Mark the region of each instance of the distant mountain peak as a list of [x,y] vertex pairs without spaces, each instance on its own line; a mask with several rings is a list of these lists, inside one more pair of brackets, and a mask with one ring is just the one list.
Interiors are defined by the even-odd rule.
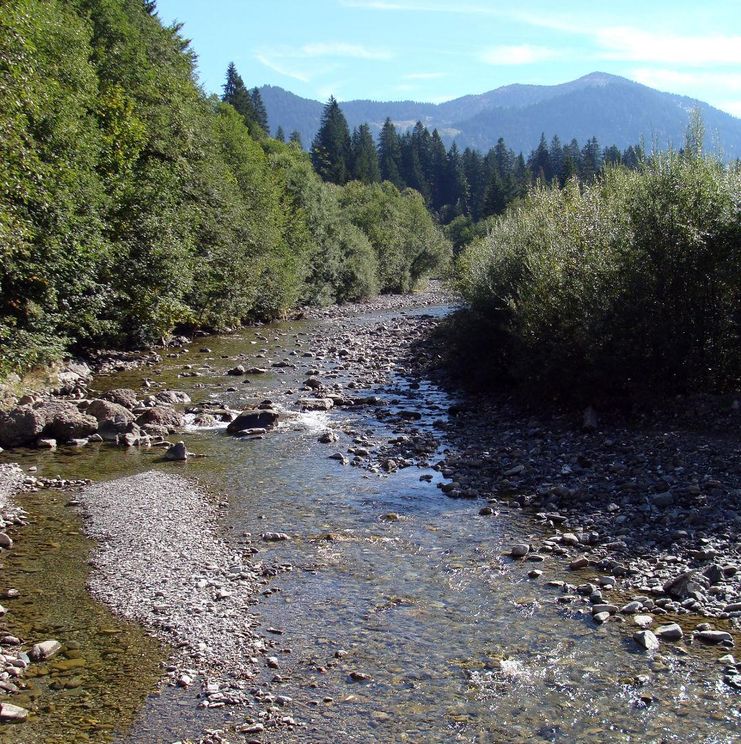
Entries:
[[[455,141],[461,150],[468,147],[487,152],[501,136],[512,149],[527,153],[537,146],[541,133],[550,138],[557,134],[563,142],[576,138],[581,145],[594,136],[602,146],[615,145],[622,149],[641,141],[654,142],[660,147],[682,147],[691,109],[699,108],[704,118],[708,147],[717,146],[727,160],[741,157],[741,120],[694,99],[658,91],[624,77],[600,71],[594,71],[575,80],[555,85],[510,84],[479,94],[468,95],[438,104],[409,101],[381,101],[354,100],[342,102],[341,106],[351,129],[366,121],[376,134],[388,116],[402,131],[421,121],[430,131],[437,128],[447,145]],[[310,144],[320,124],[323,103],[299,97],[276,86],[263,86],[260,91],[268,111],[272,132],[280,125],[286,133],[298,129],[306,146]]]

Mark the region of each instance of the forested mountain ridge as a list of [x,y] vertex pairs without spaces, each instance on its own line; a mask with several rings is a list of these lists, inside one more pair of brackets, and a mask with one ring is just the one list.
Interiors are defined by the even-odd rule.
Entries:
[[[386,102],[359,100],[340,102],[351,129],[367,121],[376,136],[388,116],[400,128],[413,127],[418,120],[431,130],[437,128],[446,145],[455,141],[460,148],[471,147],[484,151],[494,146],[501,136],[515,151],[528,151],[537,146],[540,134],[544,132],[549,138],[557,134],[562,140],[596,138],[601,142],[623,148],[643,140],[649,148],[655,143],[660,148],[682,146],[691,110],[700,109],[708,134],[708,145],[714,147],[717,143],[724,158],[730,160],[741,156],[741,120],[698,100],[662,92],[618,76],[595,72],[573,81],[558,85],[507,85],[479,95],[469,95],[439,104],[408,101]],[[264,86],[259,89],[267,108],[271,130],[275,131],[280,124],[285,131],[298,130],[304,143],[311,142],[319,126],[323,103],[303,98],[275,86]]]

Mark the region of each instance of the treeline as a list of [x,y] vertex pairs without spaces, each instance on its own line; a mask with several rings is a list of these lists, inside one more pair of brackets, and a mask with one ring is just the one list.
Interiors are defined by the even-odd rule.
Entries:
[[702,155],[702,130],[696,121],[681,152],[654,153],[635,170],[613,166],[591,183],[568,182],[562,189],[541,185],[531,190],[525,199],[489,223],[487,235],[472,243],[458,260],[457,278],[468,309],[456,317],[449,330],[450,363],[467,382],[486,387],[496,384],[513,385],[545,398],[556,396],[586,403],[633,398],[637,395],[735,389],[741,375],[741,169]]
[[311,145],[311,156],[316,171],[326,181],[341,185],[353,179],[368,183],[388,181],[400,188],[412,188],[422,194],[428,207],[443,224],[455,223],[450,233],[458,235],[465,226],[504,212],[508,205],[525,196],[530,188],[538,182],[555,183],[562,187],[573,177],[589,184],[607,165],[620,164],[636,169],[644,158],[642,145],[631,146],[622,151],[615,146],[602,148],[595,137],[582,146],[574,139],[564,145],[556,135],[549,143],[543,134],[539,144],[527,157],[508,148],[502,138],[485,155],[468,147],[462,153],[454,143],[447,151],[437,128],[431,132],[419,121],[412,130],[400,133],[390,119],[386,120],[375,143],[368,124],[362,124],[351,133],[338,102],[332,96],[324,109],[320,127]]
[[223,99],[203,95],[194,78],[194,55],[176,26],[163,27],[150,0],[5,0],[0,9],[0,371],[22,370],[60,355],[66,348],[148,345],[181,324],[218,330],[241,322],[274,318],[300,303],[326,303],[360,298],[381,291],[406,291],[427,271],[447,260],[451,248],[426,211],[423,196],[388,184],[334,186],[320,181],[300,146],[268,138],[264,108],[255,89],[248,92],[234,67],[229,69]]

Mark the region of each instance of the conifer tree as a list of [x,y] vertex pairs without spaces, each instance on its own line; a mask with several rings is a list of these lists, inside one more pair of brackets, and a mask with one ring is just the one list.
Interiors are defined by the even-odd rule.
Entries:
[[349,129],[345,118],[335,98],[331,96],[323,111],[320,127],[312,143],[311,154],[312,162],[317,173],[326,181],[341,185],[351,179],[350,166],[351,145]]
[[268,115],[260,93],[258,88],[256,87],[250,91],[250,97],[254,113],[254,119],[257,124],[265,135],[269,135],[269,130]]
[[226,81],[223,87],[222,101],[229,104],[240,114],[247,125],[251,133],[255,134],[258,127],[256,114],[251,94],[247,89],[233,62],[230,62],[227,69],[226,77]]
[[303,145],[300,132],[297,130],[293,130],[289,137],[289,142],[295,144],[301,149],[303,149]]
[[285,134],[283,128],[279,125],[276,132],[275,138],[276,140],[281,142],[285,142]]
[[405,187],[400,172],[401,154],[400,141],[395,127],[389,118],[387,118],[380,132],[378,147],[378,158],[381,177],[383,181],[389,181],[399,188]]
[[365,122],[353,132],[352,143],[352,178],[367,184],[381,181],[377,153],[369,125]]

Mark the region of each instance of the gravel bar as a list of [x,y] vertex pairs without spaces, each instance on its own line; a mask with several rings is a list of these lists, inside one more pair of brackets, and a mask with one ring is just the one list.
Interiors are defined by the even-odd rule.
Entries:
[[197,673],[204,678],[224,676],[251,678],[250,658],[262,652],[262,642],[251,629],[257,623],[249,610],[254,603],[253,596],[262,585],[257,568],[234,552],[218,535],[218,510],[216,501],[192,480],[179,476],[150,471],[141,474],[96,484],[82,490],[80,497],[85,509],[87,533],[97,541],[92,564],[94,568],[89,582],[90,592],[122,616],[138,621],[176,649],[171,675],[179,686],[189,686]]

